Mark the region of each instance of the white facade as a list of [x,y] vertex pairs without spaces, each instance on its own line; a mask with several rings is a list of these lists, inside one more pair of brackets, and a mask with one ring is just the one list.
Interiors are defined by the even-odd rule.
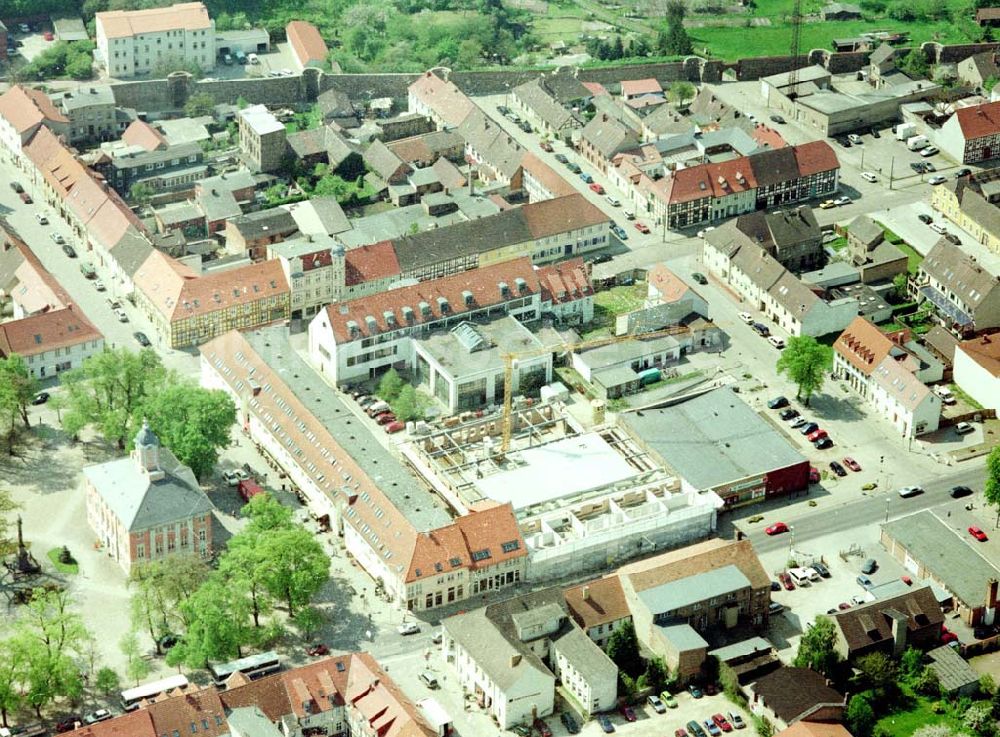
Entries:
[[[309,359],[326,378],[336,385],[373,377],[376,371],[395,364],[400,364],[412,369],[416,366],[415,338],[434,330],[447,328],[466,320],[475,320],[497,306],[466,312],[440,320],[380,333],[374,337],[338,342],[324,311],[320,311],[310,323],[308,329]],[[520,297],[502,305],[505,314],[513,316],[522,321],[538,320],[541,315],[540,295],[536,292],[526,298]]]
[[763,301],[765,313],[780,327],[793,336],[800,336],[804,335],[816,337],[843,331],[858,314],[859,307],[856,298],[846,298],[830,302],[817,297],[803,312],[793,310],[770,294],[765,292]]
[[[207,23],[191,17],[199,13],[189,7],[201,3],[187,3],[149,11],[124,11],[96,14],[96,38],[99,55],[110,77],[123,78],[147,75],[162,61],[173,59],[196,65],[203,70],[214,69],[216,56],[215,24],[201,6]],[[175,22],[170,22],[166,17],[172,17]]]
[[[444,650],[445,656],[455,667],[461,687],[468,693],[476,694],[502,729],[506,730],[518,724],[530,724],[534,716],[543,717],[553,713],[554,707],[555,678],[550,672],[528,666],[517,668],[518,674],[513,683],[502,689],[471,656],[466,650],[447,634],[447,623],[445,623],[445,633]],[[520,655],[512,655],[512,671],[516,665],[522,665]]]
[[268,246],[268,258],[278,260],[290,287],[291,295],[291,312],[293,319],[310,319],[325,306],[341,299],[345,288],[345,261],[343,248],[338,245],[324,247],[324,243],[329,239],[317,236],[307,241],[297,240],[280,242]]
[[955,382],[971,397],[985,408],[996,410],[1000,411],[1000,374],[993,373],[972,358],[962,348],[961,344],[956,348],[953,366],[953,375]]
[[[592,646],[595,652],[586,654],[587,659],[605,659],[610,667],[589,669],[590,674],[586,675],[577,667],[579,663],[562,648],[560,640],[555,640],[551,647],[551,659],[552,669],[561,684],[574,695],[580,704],[591,714],[608,710],[614,706],[617,700],[617,669],[605,653],[599,650],[596,645]],[[578,633],[585,638],[585,633]]]
[[27,366],[33,377],[41,379],[52,377],[69,369],[79,367],[84,360],[103,351],[105,342],[102,336],[94,339],[25,356]]

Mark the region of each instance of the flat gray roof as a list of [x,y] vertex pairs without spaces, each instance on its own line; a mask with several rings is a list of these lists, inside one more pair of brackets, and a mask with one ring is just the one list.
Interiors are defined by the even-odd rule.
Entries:
[[243,333],[246,339],[269,367],[283,378],[290,390],[313,414],[397,508],[418,531],[427,531],[451,524],[453,520],[432,493],[407,470],[400,460],[375,439],[361,421],[341,400],[335,391],[301,358],[288,341],[286,328],[267,328]]
[[697,633],[690,625],[686,624],[663,625],[658,627],[662,634],[676,647],[678,651],[689,651],[708,647],[708,642]]
[[669,334],[658,338],[644,340],[634,339],[608,345],[581,352],[580,357],[594,371],[599,371],[604,368],[630,362],[646,356],[665,351],[672,350],[678,346],[678,340]]
[[486,197],[471,196],[464,192],[452,192],[450,196],[458,206],[458,210],[444,215],[436,216],[428,215],[422,204],[411,205],[351,220],[352,230],[338,236],[348,248],[371,244],[390,239],[400,238],[412,232],[411,227],[416,226],[420,232],[435,227],[442,229],[448,226],[496,214],[500,211],[499,207]]
[[720,661],[724,662],[736,658],[760,652],[768,652],[774,649],[773,644],[761,637],[756,636],[744,640],[727,645],[709,652],[708,655],[714,656]]
[[654,615],[677,610],[705,600],[723,596],[729,593],[752,587],[751,582],[736,565],[728,565],[688,576],[638,592],[637,596]]
[[966,542],[967,535],[955,531],[929,510],[925,510],[881,525],[885,533],[906,549],[910,556],[928,569],[933,576],[943,582],[959,600],[970,607],[984,605],[987,591],[987,582],[992,578],[1000,578],[1000,570],[981,555],[975,547]]
[[752,409],[729,388],[723,387],[673,406],[620,414],[619,422],[659,456],[692,486],[703,490],[806,462],[806,458],[798,452],[780,432]]
[[929,665],[936,673],[942,687],[947,691],[957,690],[979,681],[979,673],[953,648],[949,644],[930,650],[927,654],[931,661]]
[[445,331],[436,331],[425,337],[415,339],[416,345],[430,355],[455,379],[488,371],[501,371],[503,367],[503,354],[543,347],[542,342],[514,317],[509,316],[488,322],[471,322],[459,324],[471,326],[484,340],[483,348],[469,352],[461,343],[454,332],[455,328]]

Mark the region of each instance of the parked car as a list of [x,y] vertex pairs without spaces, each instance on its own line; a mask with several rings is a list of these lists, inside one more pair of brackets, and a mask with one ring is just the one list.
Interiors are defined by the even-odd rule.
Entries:
[[986,534],[982,529],[977,526],[970,526],[968,529],[969,534],[979,541],[984,542],[988,540],[988,536]]
[[737,315],[743,322],[749,325],[753,323],[754,321],[753,317],[750,313],[746,312],[741,312]]
[[807,435],[807,439],[811,442],[814,442],[820,439],[828,436],[828,433],[824,430],[819,428]]
[[945,177],[941,175],[936,175],[927,180],[929,184],[934,186],[942,184],[946,181]]
[[560,720],[567,731],[571,734],[578,734],[580,731],[580,727],[571,713],[567,711],[563,711],[560,715]]
[[555,154],[554,158],[560,163],[564,164],[568,163],[568,159],[564,154],[558,153],[560,154]]
[[123,323],[128,322],[128,315],[123,309],[119,307],[118,309],[114,310],[114,313],[119,322]]
[[833,440],[826,436],[823,436],[812,442],[813,442],[813,446],[817,449],[827,449],[833,446]]
[[315,643],[307,648],[307,654],[314,657],[323,656],[327,655],[329,652],[328,646],[322,643]]
[[43,391],[36,394],[32,400],[31,404],[36,406],[41,405],[46,403],[50,397],[49,393]]
[[724,732],[732,732],[733,727],[721,713],[717,713],[712,716],[712,721]]
[[955,245],[961,245],[962,241],[960,237],[950,232],[943,233],[943,237],[951,243]]
[[861,178],[871,183],[876,183],[878,180],[877,176],[873,172],[867,171],[861,173]]
[[[867,590],[872,587],[873,583],[868,575],[859,575],[856,579],[857,583],[863,588]],[[852,597],[852,601],[857,604],[863,603],[865,598],[857,599],[860,597]]]
[[855,145],[859,145],[862,144],[862,140],[860,136],[856,134],[852,133],[847,135],[847,137],[850,142]]
[[35,213],[35,218],[38,223],[42,225],[48,224],[48,220],[45,214],[38,212]]
[[780,115],[776,114],[773,114],[768,117],[773,122],[779,124],[785,124],[786,120]]
[[397,628],[397,632],[401,635],[405,636],[419,633],[421,630],[419,626],[414,622],[406,622],[401,624]]
[[814,467],[810,466],[809,471],[809,483],[812,484],[819,483],[820,479],[820,474],[818,469]]
[[851,457],[845,457],[843,460],[844,465],[852,471],[855,472],[860,472],[862,469],[860,465],[856,460]]
[[24,191],[23,186],[19,182],[15,181],[10,181],[9,185],[14,192],[19,194]]
[[852,145],[850,141],[845,137],[839,137],[835,139],[839,145],[845,148],[850,148]]
[[787,398],[782,395],[773,398],[767,402],[768,409],[779,409],[788,406],[788,402]]
[[785,590],[794,590],[795,586],[791,578],[787,572],[780,572],[778,575],[780,581]]
[[604,253],[597,256],[593,259],[592,263],[597,264],[607,263],[613,260],[613,255],[606,253]]
[[56,733],[60,733],[70,731],[76,728],[78,724],[82,724],[82,718],[77,714],[70,714],[56,721],[55,726]]
[[808,422],[799,428],[799,432],[803,435],[807,436],[819,428],[818,424],[814,422]]
[[861,573],[870,575],[874,573],[878,569],[878,565],[877,561],[873,558],[866,559],[861,568]]
[[601,195],[605,194],[605,190],[601,184],[594,182],[596,183],[589,183],[589,189],[597,194]]
[[593,183],[593,179],[591,175],[585,172],[581,172],[579,176],[581,180],[589,185]]
[[692,737],[706,737],[706,732],[697,721],[694,720],[687,722],[686,727]]
[[814,562],[811,567],[823,578],[829,578],[831,575],[829,570],[826,565],[820,562]]
[[974,427],[971,423],[967,422],[960,422],[955,425],[955,432],[958,434],[966,434],[974,431]]
[[924,490],[919,486],[915,485],[901,487],[897,492],[900,497],[905,498],[916,496],[923,493]]
[[393,434],[405,429],[405,424],[401,421],[397,420],[384,426],[385,431],[389,434]]
[[581,174],[581,168],[576,163],[572,162],[567,162],[566,166],[572,173],[577,174]]
[[620,712],[625,719],[629,722],[635,722],[637,718],[636,714],[633,708],[630,705],[624,704],[620,708]]
[[611,195],[607,195],[606,200],[611,206],[616,207],[620,207],[621,203],[617,198]]
[[602,729],[606,733],[611,733],[615,732],[615,728],[613,724],[608,716],[604,714],[598,714],[597,719]]
[[655,712],[661,714],[666,712],[666,708],[659,696],[652,694],[647,697],[647,703],[653,708]]
[[688,688],[689,692],[693,698],[698,699],[702,698],[703,694],[702,690],[695,684],[690,684]]
[[71,258],[75,258],[77,254],[76,254],[75,250],[71,245],[64,243],[62,246],[62,250],[67,257]]
[[928,161],[924,162],[924,172],[931,173],[936,172],[936,168],[932,162]]
[[790,427],[794,429],[800,428],[809,422],[805,417],[800,417],[796,418],[790,422]]
[[844,196],[834,199],[834,203],[838,206],[845,206],[851,204],[852,202],[851,198]]
[[843,466],[839,462],[835,461],[830,461],[829,466],[834,473],[839,477],[843,477],[847,476],[847,472]]
[[769,615],[775,615],[779,614],[784,610],[784,606],[778,602],[772,601],[769,605]]
[[769,536],[785,533],[789,531],[787,524],[783,522],[777,522],[766,528],[765,529],[765,533]]
[[711,737],[720,737],[722,730],[710,719],[704,719],[703,723],[705,730]]
[[799,416],[799,412],[793,408],[788,407],[782,410],[779,414],[780,419],[787,422]]
[[687,731],[683,728],[677,728],[674,733],[674,737],[690,737]]
[[552,152],[553,148],[551,143],[547,141],[542,141],[539,145],[541,149],[546,152]]
[[775,348],[781,350],[785,348],[785,343],[783,339],[779,337],[771,335],[767,337],[767,341]]
[[106,290],[106,288],[102,280],[98,279],[94,281],[94,287],[98,292],[102,292]]
[[878,129],[874,127],[872,127],[869,132],[870,132],[871,136],[876,139],[880,138],[880,134]]
[[923,223],[929,225],[934,221],[931,216],[924,213],[918,214],[918,219]]
[[926,167],[925,162],[911,162],[909,167],[916,172],[921,174],[926,171]]
[[382,414],[376,415],[374,419],[378,425],[386,425],[397,420],[396,416],[391,412],[383,412]]
[[960,498],[971,495],[973,494],[973,490],[967,486],[962,485],[958,485],[951,488],[949,495],[953,498]]
[[921,157],[929,157],[935,155],[939,153],[939,149],[934,146],[927,146],[919,152]]
[[674,696],[668,691],[665,690],[660,693],[660,698],[664,705],[669,709],[674,709],[678,707],[678,704]]
[[762,337],[766,338],[770,336],[770,330],[767,325],[759,322],[754,322],[750,327]]
[[[742,729],[746,727],[746,723],[745,722],[740,714],[734,711],[729,711],[729,720],[733,725],[737,729]],[[873,128],[873,133],[875,132]]]
[[650,234],[650,228],[642,222],[636,222],[634,226],[638,231],[644,234]]
[[141,346],[146,347],[150,347],[151,343],[145,334],[140,331],[138,331],[133,334],[135,339]]
[[19,193],[19,197],[24,204],[32,204],[33,201],[30,195],[26,192]]
[[955,174],[956,179],[972,174],[971,169],[967,168],[960,168]]
[[708,281],[704,274],[697,272],[692,272],[692,278],[699,284],[704,285],[708,283]]
[[227,485],[234,488],[238,486],[239,482],[250,478],[248,473],[242,469],[234,469],[223,472],[223,478]]
[[545,721],[536,717],[533,722],[534,727],[542,737],[552,737],[553,733],[551,729]]

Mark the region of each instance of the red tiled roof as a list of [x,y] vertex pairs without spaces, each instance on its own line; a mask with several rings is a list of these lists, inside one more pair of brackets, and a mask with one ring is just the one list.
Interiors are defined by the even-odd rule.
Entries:
[[394,247],[391,241],[383,241],[348,250],[345,255],[345,285],[350,286],[400,275],[401,271],[396,255]]
[[799,176],[806,176],[839,168],[839,162],[831,146],[826,141],[818,140],[791,147],[797,163]]
[[892,341],[873,324],[863,317],[857,316],[847,327],[834,343],[834,350],[844,357],[850,364],[867,375],[873,373],[880,363],[889,353],[893,345]]
[[990,335],[982,335],[962,342],[956,347],[993,376],[1000,378],[1000,332]]
[[698,166],[676,170],[668,179],[667,189],[669,203],[682,203],[708,197],[720,197],[756,188],[757,183],[747,156],[725,162],[702,164]]
[[554,199],[577,193],[575,188],[557,171],[532,153],[526,151],[521,161],[521,165],[523,172],[529,175],[545,188]]
[[230,308],[234,306],[251,304],[256,301],[289,294],[290,288],[279,260],[268,260],[208,274],[184,281],[182,291],[170,317],[171,321],[187,319],[200,315]]
[[157,733],[152,721],[150,714],[146,709],[141,709],[92,725],[85,726],[65,734],[65,737],[157,737]]
[[34,126],[41,125],[48,121],[56,123],[69,123],[68,119],[57,109],[49,98],[43,92],[16,84],[0,97],[0,116],[8,122],[19,133],[24,133]]
[[60,348],[76,345],[94,340],[103,340],[103,335],[81,312],[71,305],[64,308],[41,313],[0,324],[0,354],[5,356],[14,353],[24,356],[37,355]]
[[146,709],[150,714],[156,734],[172,734],[176,731],[181,734],[192,735],[190,724],[196,724],[198,737],[216,737],[229,733],[223,706],[216,689],[208,688],[150,704]]
[[305,67],[314,62],[324,63],[328,55],[328,49],[318,30],[313,24],[300,20],[293,20],[286,25],[286,36],[300,63]]
[[138,146],[147,151],[154,151],[166,146],[167,142],[165,138],[158,130],[148,123],[142,120],[137,119],[130,124],[122,134],[121,138],[126,144]]
[[531,203],[522,207],[520,211],[525,223],[533,238],[539,239],[587,227],[609,223],[611,218],[579,192],[565,196]]
[[212,24],[206,6],[200,2],[177,3],[168,7],[151,8],[142,10],[129,10],[100,12],[95,14],[98,26],[108,38],[119,38],[151,33],[182,29],[191,30],[210,29]]
[[583,86],[595,97],[603,95],[608,96],[609,94],[606,88],[601,83],[595,82],[582,82]]
[[564,597],[575,620],[585,629],[617,621],[632,616],[619,577],[615,574],[564,590]]
[[454,84],[443,80],[428,70],[408,87],[409,94],[417,97],[432,110],[448,125],[457,127],[475,107],[474,103]]
[[656,290],[660,301],[666,304],[676,302],[691,291],[691,288],[664,264],[660,263],[653,266],[648,272],[648,284],[650,288]]
[[648,78],[637,80],[625,80],[621,82],[622,95],[626,97],[647,94],[655,94],[662,93],[663,89],[659,82],[654,78]]
[[[449,306],[449,317],[468,311],[462,293],[467,291],[472,293],[472,308],[477,309],[530,295],[539,292],[539,282],[528,256],[394,289],[328,306],[325,311],[336,341],[341,344],[352,340],[348,322],[355,323],[357,330],[356,340],[368,336],[367,317],[374,317],[378,332],[387,330],[386,313],[393,315],[397,327],[441,319],[439,298],[445,298]],[[525,279],[526,291],[520,294],[515,283],[518,278]],[[505,283],[509,288],[509,296],[505,298],[500,293],[499,283]],[[425,316],[421,310],[420,303],[428,305],[429,314]],[[403,312],[405,307],[412,309],[412,315]]]
[[979,138],[1000,133],[1000,102],[992,102],[976,106],[959,109],[954,113],[963,135],[967,140]]
[[379,737],[431,737],[436,733],[426,722],[413,704],[369,653],[359,653],[352,656],[348,676],[348,682],[345,693],[347,701],[353,705],[368,726],[365,732],[375,734]]
[[758,144],[775,149],[786,147],[788,144],[778,131],[762,123],[757,123],[751,135]]
[[594,294],[584,261],[581,257],[568,260],[536,268],[536,274],[539,281],[543,301],[558,304],[571,302]]

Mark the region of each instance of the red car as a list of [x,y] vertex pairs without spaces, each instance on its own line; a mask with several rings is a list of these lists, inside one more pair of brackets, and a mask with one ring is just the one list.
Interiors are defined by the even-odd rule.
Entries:
[[820,482],[820,474],[817,468],[810,466],[809,471],[809,483],[814,484]]
[[969,534],[979,541],[984,542],[988,540],[988,536],[979,527],[975,526],[970,526],[968,529]]
[[846,602],[842,602],[838,605],[838,609],[841,611],[845,611],[851,608],[853,604]]
[[814,442],[822,438],[826,438],[828,435],[826,431],[822,429],[818,429],[807,435],[807,439],[811,442]]
[[539,718],[536,718],[533,723],[534,728],[538,731],[541,737],[553,737],[553,734],[546,722]]
[[634,227],[640,232],[644,234],[649,234],[650,230],[648,226],[641,222],[636,222]]
[[26,192],[20,192],[19,196],[23,203],[32,205],[33,201],[30,195]]
[[376,416],[375,420],[378,425],[385,425],[395,421],[397,416],[390,412],[386,412],[377,416]]
[[779,579],[786,590],[794,590],[795,587],[793,583],[789,574],[785,572],[780,572],[778,575]]
[[679,728],[675,730],[675,732],[674,737],[688,737],[688,734],[686,730],[682,728]]
[[540,144],[540,148],[544,151],[548,152],[552,152],[553,150],[552,144],[546,141],[542,141]]
[[319,656],[326,656],[329,652],[329,647],[322,643],[317,643],[312,645],[307,648],[307,654],[314,657]]
[[628,705],[622,705],[620,709],[621,714],[627,721],[631,722],[635,722],[637,719],[634,709]]
[[398,420],[396,420],[384,426],[385,431],[390,434],[398,432],[405,428],[405,423]]
[[589,186],[590,190],[602,196],[605,192],[603,186],[598,183],[591,183]]
[[43,35],[45,41],[53,41],[54,39],[54,35],[51,31],[46,31]]
[[857,463],[857,461],[850,457],[845,457],[843,460],[843,464],[848,467],[851,471],[858,472],[862,471],[860,464]]
[[946,626],[942,624],[941,631],[941,641],[946,644],[958,640],[957,635],[949,630]]
[[733,729],[732,725],[727,720],[721,713],[716,713],[712,717],[713,722],[724,732],[731,732]]
[[788,526],[782,522],[778,522],[766,528],[765,529],[765,533],[770,536],[774,535],[788,532],[789,530]]

